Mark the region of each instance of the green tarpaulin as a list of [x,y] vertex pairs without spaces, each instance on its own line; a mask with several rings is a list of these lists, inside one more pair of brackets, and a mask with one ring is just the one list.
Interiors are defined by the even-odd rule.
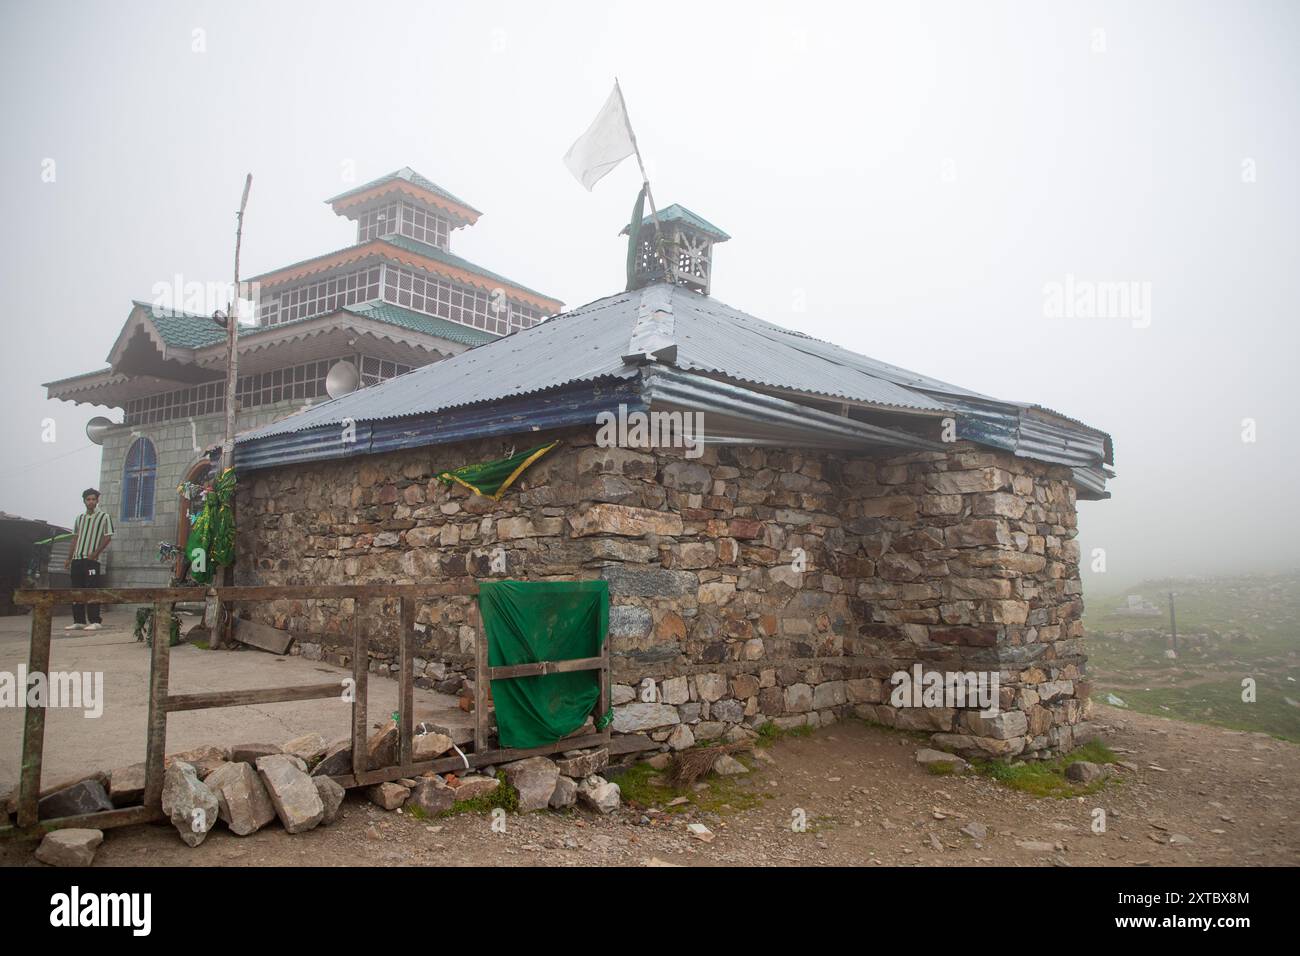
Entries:
[[[607,636],[609,603],[608,584],[604,581],[546,582],[491,581],[480,583],[479,599],[484,629],[488,639],[488,665],[492,667],[599,656]],[[598,703],[600,671],[582,671],[492,681],[491,690],[495,706],[500,746],[507,748],[530,748],[552,744],[581,727]],[[597,729],[604,729],[613,713],[597,716]]]
[[449,487],[454,481],[478,494],[498,500],[520,475],[530,466],[557,445],[558,440],[519,453],[508,458],[466,466],[454,471],[445,471],[436,476]]

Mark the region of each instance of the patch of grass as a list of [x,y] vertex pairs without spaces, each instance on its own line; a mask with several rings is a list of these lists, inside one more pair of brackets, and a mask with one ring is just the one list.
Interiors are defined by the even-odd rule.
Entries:
[[758,734],[758,740],[754,742],[756,746],[766,746],[780,739],[789,737],[804,738],[811,736],[815,729],[807,724],[785,729],[779,727],[774,721],[768,720],[754,729]]
[[[642,808],[653,806],[662,807],[680,793],[662,781],[666,771],[659,771],[646,762],[638,762],[630,767],[619,771],[610,768],[606,778],[619,785],[622,799],[625,803],[633,803]],[[669,812],[678,811],[680,807],[666,808]]]
[[925,769],[927,773],[933,776],[951,776],[955,774],[957,769],[957,762],[937,761],[925,765]]
[[930,732],[893,727],[868,718],[858,717],[850,718],[856,720],[867,727],[892,734],[904,736],[924,744],[927,747],[933,748]]
[[[683,813],[693,809],[720,814],[753,808],[772,795],[757,793],[749,783],[754,767],[752,759],[742,754],[732,754],[751,771],[751,775],[719,776],[710,774],[702,780],[708,786],[699,792],[691,788],[679,790],[666,783],[666,771],[658,771],[644,761],[625,769],[608,771],[607,778],[619,785],[623,801],[644,808],[657,806],[667,813]],[[688,797],[689,802],[668,808],[667,803],[680,796]]]
[[[1257,700],[1251,704],[1241,701],[1242,688],[1239,679],[1200,684],[1189,687],[1138,689],[1123,688],[1116,692],[1131,709],[1144,713],[1214,725],[1233,730],[1265,733],[1278,739],[1300,743],[1300,709],[1285,702],[1290,688],[1280,680],[1262,674],[1257,680]],[[1293,699],[1300,698],[1300,692],[1292,690]]]
[[190,645],[201,650],[209,650],[209,645],[208,641],[202,640],[194,640],[189,642]]
[[1039,797],[1064,798],[1094,793],[1102,789],[1109,778],[1103,778],[1086,785],[1078,785],[1066,779],[1065,770],[1070,764],[1081,761],[1103,764],[1116,763],[1119,758],[1101,741],[1092,741],[1063,756],[1047,761],[1037,761],[1012,764],[1001,761],[975,758],[971,762],[976,772],[1013,789]]
[[507,782],[503,772],[498,771],[496,777],[501,784],[493,792],[455,803],[452,807],[437,814],[437,818],[445,818],[465,813],[488,814],[494,809],[501,808],[510,813],[517,813],[519,804],[519,792]]

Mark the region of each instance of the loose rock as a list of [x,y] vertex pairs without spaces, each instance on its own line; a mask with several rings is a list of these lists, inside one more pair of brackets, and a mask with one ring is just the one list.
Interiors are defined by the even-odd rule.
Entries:
[[115,809],[103,785],[97,779],[87,779],[38,800],[38,819],[48,819],[79,815]]
[[95,829],[71,828],[49,832],[45,835],[35,853],[35,859],[48,865],[62,867],[87,867],[91,865],[97,849],[103,841],[103,832]]
[[193,766],[177,759],[165,770],[162,794],[162,808],[186,844],[191,847],[196,847],[202,843],[219,818],[219,801],[209,788],[199,780]]
[[419,779],[412,791],[407,804],[409,808],[417,809],[427,816],[432,816],[450,809],[456,802],[455,793],[442,781],[434,776]]
[[393,782],[384,782],[367,789],[367,795],[371,802],[385,810],[392,811],[401,807],[409,796],[411,791],[407,788]]
[[323,756],[327,749],[327,743],[319,733],[309,733],[286,742],[280,749],[282,753],[298,757],[309,764]]
[[310,778],[321,800],[323,808],[323,816],[320,825],[327,825],[333,822],[337,817],[346,793],[343,787],[328,777],[317,776]]
[[585,804],[603,814],[610,814],[619,807],[621,800],[621,791],[617,784],[611,783],[597,775],[590,775],[578,787],[578,797]]
[[296,833],[312,829],[320,823],[324,816],[324,805],[313,781],[289,755],[271,755],[259,758],[256,763],[257,770],[266,788],[278,816],[287,832]]
[[578,785],[574,780],[566,776],[559,776],[556,781],[554,790],[548,803],[550,808],[558,810],[573,806],[577,799]]
[[212,772],[203,783],[217,796],[219,804],[219,818],[238,836],[250,835],[276,818],[276,811],[263,783],[252,765],[243,761],[227,763]]
[[559,771],[555,763],[543,756],[535,756],[503,765],[501,769],[507,780],[519,793],[518,812],[530,812],[546,808],[554,791]]

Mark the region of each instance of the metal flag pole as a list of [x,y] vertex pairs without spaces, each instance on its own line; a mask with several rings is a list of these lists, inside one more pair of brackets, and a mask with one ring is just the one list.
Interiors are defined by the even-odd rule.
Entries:
[[650,206],[656,234],[656,244],[666,268],[665,276],[671,282],[676,283],[675,267],[665,252],[661,226],[655,202],[634,131],[631,125],[629,115],[618,78],[615,76],[615,88],[618,93],[626,128],[632,143]]

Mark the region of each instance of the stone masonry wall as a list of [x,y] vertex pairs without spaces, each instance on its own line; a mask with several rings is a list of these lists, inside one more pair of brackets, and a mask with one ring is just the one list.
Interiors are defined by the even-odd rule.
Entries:
[[[869,458],[757,448],[710,447],[695,461],[674,450],[595,448],[593,428],[529,436],[528,443],[564,439],[497,503],[436,482],[437,472],[505,455],[515,442],[498,439],[253,472],[241,482],[238,503],[238,584],[407,583],[467,576],[540,580],[602,577],[609,581],[616,732],[644,734],[665,748],[742,734],[771,719],[783,727],[826,724],[850,713],[893,726],[931,731],[940,745],[967,753],[1044,755],[1078,742],[1086,697],[1074,497],[1067,471],[958,443],[948,452]],[[468,599],[444,599],[417,609],[419,684],[451,690],[472,668],[474,634],[467,622]],[[935,671],[993,671],[999,674],[1001,714],[983,718],[972,708],[890,706],[891,675],[919,663]],[[348,664],[350,602],[302,601],[261,606],[264,620],[300,633],[304,654]],[[395,668],[395,608],[362,610],[376,669]],[[505,573],[492,573],[493,553],[504,552]]]

